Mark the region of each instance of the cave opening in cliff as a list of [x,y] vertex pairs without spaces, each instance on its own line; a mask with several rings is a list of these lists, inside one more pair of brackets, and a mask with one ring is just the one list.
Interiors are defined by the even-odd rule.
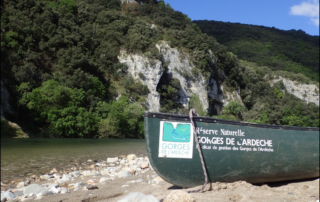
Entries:
[[223,107],[223,104],[220,102],[211,98],[211,100],[209,97],[209,105],[208,114],[209,116],[220,115]]
[[178,94],[180,87],[181,89],[181,85],[179,80],[175,78],[173,78],[171,73],[168,73],[167,68],[165,68],[165,70],[160,79],[156,89],[160,96],[160,112],[166,113],[187,114],[187,111],[179,101],[180,100],[179,93]]

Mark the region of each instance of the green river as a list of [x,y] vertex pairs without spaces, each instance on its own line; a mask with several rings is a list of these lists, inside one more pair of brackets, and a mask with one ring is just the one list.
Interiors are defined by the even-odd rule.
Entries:
[[58,171],[71,168],[73,164],[77,163],[80,164],[90,159],[94,161],[106,161],[108,157],[116,157],[122,155],[135,154],[138,156],[143,156],[147,155],[146,150],[145,140],[141,140],[129,139],[121,140],[107,139],[103,140],[97,139],[43,139],[32,138],[28,139],[1,139],[1,182],[8,183],[12,180],[20,179],[24,179],[33,175],[39,176],[41,174],[47,173],[55,167]]

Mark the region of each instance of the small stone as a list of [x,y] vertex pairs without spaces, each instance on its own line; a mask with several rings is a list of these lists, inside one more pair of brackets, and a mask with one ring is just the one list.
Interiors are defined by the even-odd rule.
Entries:
[[110,180],[110,179],[106,177],[104,177],[100,178],[100,181],[98,182],[103,183],[107,181]]
[[32,198],[22,198],[21,201],[25,201],[32,200]]
[[94,162],[90,159],[88,159],[87,162],[92,163],[90,162]]
[[48,175],[41,175],[40,178],[40,180],[49,180],[50,178],[50,176]]
[[113,157],[115,158],[107,158],[107,163],[114,163],[118,161],[118,157]]
[[65,194],[68,193],[68,189],[64,187],[62,187],[60,191],[61,194]]
[[58,171],[54,168],[50,171],[53,173],[58,173]]
[[23,188],[25,185],[25,183],[23,182],[19,182],[16,187],[17,188]]
[[8,190],[6,188],[1,186],[1,192]]
[[58,183],[52,183],[54,184],[50,184],[48,187],[48,189],[52,189],[50,188],[54,187],[56,188],[60,186],[59,185]]
[[127,202],[140,201],[155,202],[159,202],[159,200],[153,196],[151,195],[145,195],[139,192],[133,192],[129,194],[117,201],[120,202]]
[[51,189],[49,191],[55,194],[60,192],[60,189],[62,188],[51,187]]
[[86,183],[88,184],[95,185],[95,182],[92,180],[88,180]]
[[129,154],[127,157],[127,161],[133,160],[137,158],[135,154]]
[[36,197],[35,200],[39,200],[43,198],[43,194],[41,193],[37,194],[36,193]]
[[23,192],[24,191],[17,191],[13,193],[15,194],[14,195],[18,197],[24,195]]
[[5,197],[7,200],[11,200],[15,198],[15,194],[11,193],[13,192],[7,191],[2,193],[1,194],[1,202]]
[[293,192],[289,192],[288,195],[294,195],[294,193]]
[[179,190],[174,190],[176,191],[173,191],[165,198],[164,202],[195,202],[194,196],[193,198],[190,194],[189,194],[183,191]]
[[23,192],[26,196],[27,195],[31,193],[36,194],[40,193],[45,194],[47,191],[48,190],[38,184],[32,184],[28,186],[23,190]]
[[81,174],[84,176],[84,177],[89,176],[95,175],[90,171],[86,171]]
[[75,177],[78,177],[82,174],[78,171],[74,171],[73,173],[72,171],[72,175]]
[[56,173],[57,174],[53,174],[54,178],[57,179],[61,179],[62,176],[61,175]]
[[68,184],[65,182],[61,184],[60,187],[68,187]]
[[126,158],[126,156],[124,155],[120,155],[119,158]]
[[149,166],[149,164],[147,163],[143,163],[145,164],[141,164],[140,168],[141,166],[141,170],[142,169],[148,168]]
[[130,171],[125,170],[122,170],[120,171],[115,175],[118,176],[119,178],[123,178],[128,177],[133,175],[129,172]]
[[32,182],[28,179],[27,178],[24,182],[24,184],[25,186],[30,184]]
[[90,168],[90,169],[94,169],[95,167],[95,165],[91,165]]
[[85,187],[89,190],[99,189],[98,188],[96,185],[92,185],[90,184]]
[[39,178],[35,175],[33,175],[29,178],[35,179]]
[[128,168],[124,170],[130,171],[129,172],[133,175],[134,175],[136,171],[132,168]]

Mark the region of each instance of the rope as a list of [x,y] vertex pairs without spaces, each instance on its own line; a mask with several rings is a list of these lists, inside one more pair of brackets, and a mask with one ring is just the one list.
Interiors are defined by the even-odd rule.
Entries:
[[[205,182],[201,189],[189,191],[186,193],[196,193],[202,191],[206,186],[208,182],[208,178],[206,169],[203,156],[202,153],[198,139],[197,133],[196,132],[195,125],[193,121],[193,114],[197,116],[199,116],[200,115],[196,114],[195,109],[191,109],[189,113],[190,120],[192,124],[194,135],[197,146],[197,147],[199,154],[203,170],[205,178]],[[166,197],[162,199],[161,198],[160,202],[163,202]]]
[[195,113],[195,109],[191,109],[189,113],[190,120],[192,124],[194,135],[197,146],[197,147],[199,154],[203,170],[205,178],[205,182],[203,186],[201,186],[203,187],[197,190],[188,191],[187,193],[194,193],[202,191],[206,186],[208,182],[208,178],[206,169],[205,165],[204,160],[201,149],[198,139],[197,133],[196,132],[195,125],[193,121],[193,115],[194,113],[197,117],[199,115]]

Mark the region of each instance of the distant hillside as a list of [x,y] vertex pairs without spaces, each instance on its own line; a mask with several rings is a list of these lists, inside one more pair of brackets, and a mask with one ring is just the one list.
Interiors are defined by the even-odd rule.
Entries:
[[238,23],[230,23],[214,21],[201,20],[203,21],[193,21],[199,26],[203,33],[205,33],[216,38],[219,43],[228,47],[228,50],[237,55],[239,59],[255,62],[258,66],[267,66],[273,70],[283,70],[296,73],[301,73],[313,80],[319,81],[319,36],[311,36],[300,30],[292,30],[286,31],[268,27],[242,24]]

